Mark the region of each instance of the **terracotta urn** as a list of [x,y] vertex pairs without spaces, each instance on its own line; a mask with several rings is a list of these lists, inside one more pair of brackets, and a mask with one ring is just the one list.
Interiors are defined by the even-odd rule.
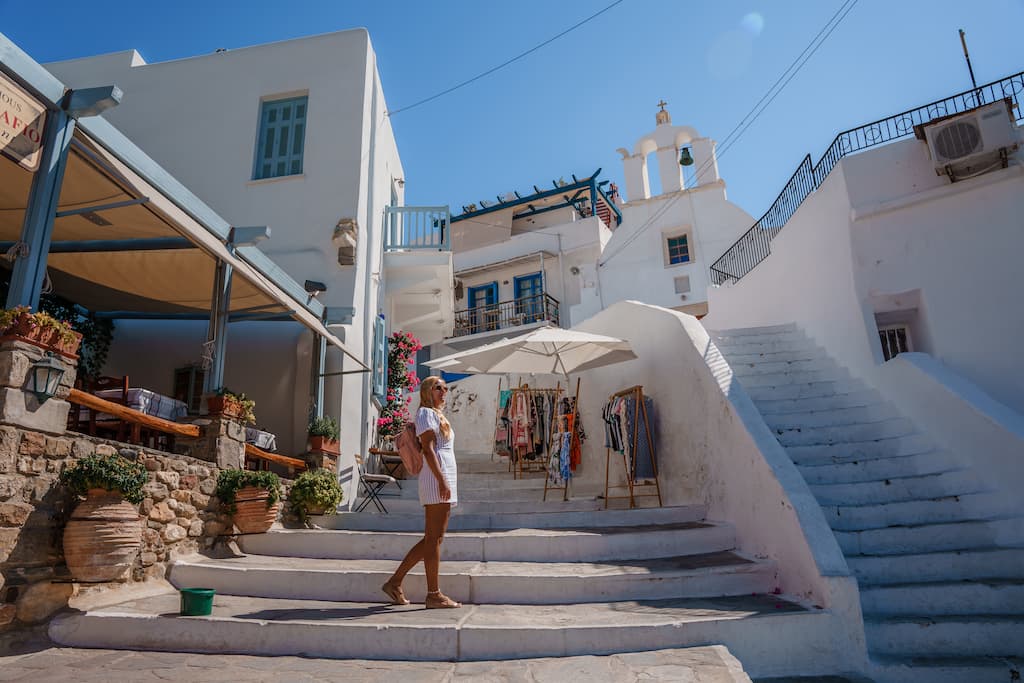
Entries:
[[223,396],[212,396],[207,399],[208,412],[213,415],[222,415],[240,420],[242,416],[242,408],[236,401],[228,399]]
[[90,489],[85,500],[76,507],[64,530],[63,543],[66,563],[73,577],[78,581],[89,582],[115,581],[123,577],[131,568],[141,544],[143,521],[134,505],[124,500],[120,493],[99,489]]
[[263,533],[270,529],[277,518],[281,505],[281,501],[276,502],[273,506],[267,507],[269,493],[266,489],[254,487],[245,487],[236,492],[235,503],[237,509],[233,517],[233,521],[240,533]]

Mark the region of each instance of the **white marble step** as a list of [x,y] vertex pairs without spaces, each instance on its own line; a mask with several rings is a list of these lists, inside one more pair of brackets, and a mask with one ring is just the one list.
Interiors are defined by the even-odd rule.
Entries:
[[774,428],[773,430],[779,443],[785,447],[796,446],[829,445],[875,441],[912,435],[917,430],[911,421],[902,417],[894,417],[882,421],[856,424],[815,427]]
[[726,357],[731,366],[736,366],[763,363],[788,363],[798,361],[806,361],[819,360],[828,358],[827,354],[819,347],[809,345],[787,351],[777,351],[742,353],[734,353],[730,351]]
[[[564,491],[560,488],[549,488],[547,492],[547,501],[543,501],[545,490],[543,482],[538,486],[509,488],[499,487],[485,487],[465,486],[460,476],[458,487],[459,506],[463,506],[469,503],[479,503],[500,502],[509,503],[516,502],[525,503],[560,502]],[[387,486],[382,495],[386,507],[390,510],[391,506],[389,501],[406,500],[416,501],[415,507],[419,507],[419,498],[417,482],[413,479],[409,481],[411,485],[406,485],[406,480],[402,480],[402,489]]]
[[[543,512],[597,511],[603,509],[605,501],[594,498],[575,498],[562,502],[562,490],[549,491],[547,501],[541,502],[541,494],[518,496],[511,493],[511,499],[491,500],[466,500],[460,499],[451,512],[452,518],[482,514],[489,514]],[[382,502],[388,514],[423,514],[423,507],[417,497],[398,497],[384,498]],[[372,501],[366,509],[375,508]]]
[[777,676],[800,672],[802,663],[835,653],[834,617],[827,611],[808,609],[779,596],[757,596],[548,606],[478,605],[452,610],[424,610],[421,605],[398,607],[369,603],[301,601],[215,596],[213,614],[207,617],[178,617],[179,594],[170,593],[84,612],[63,613],[50,623],[49,636],[60,645],[80,647],[273,655],[301,655],[309,657],[449,661],[497,660],[646,651],[710,643],[725,644],[753,676]]
[[831,358],[823,357],[788,361],[778,360],[769,360],[759,356],[757,360],[739,361],[734,357],[726,358],[735,375],[745,382],[749,379],[764,375],[780,376],[809,373],[831,373],[831,378],[848,377],[849,373],[836,364]]
[[711,337],[715,344],[723,351],[723,355],[729,356],[733,353],[746,353],[750,349],[772,349],[779,346],[784,346],[792,348],[803,348],[814,345],[803,332],[793,330],[791,331],[769,332],[752,332],[748,334],[735,335],[719,334]]
[[929,617],[893,617],[885,619],[865,619],[865,629],[869,650],[872,654],[910,656],[945,656],[951,653],[961,656],[1018,656],[1024,652],[1024,616],[986,615],[974,615]]
[[[583,529],[523,529],[453,532],[446,535],[442,553],[446,560],[474,561],[587,562],[606,560],[646,559],[679,555],[692,555],[727,550],[735,548],[735,532],[731,525],[692,522],[680,524],[650,525],[638,527],[614,527]],[[412,545],[422,537],[422,532],[392,532],[384,534],[376,532],[341,530],[276,530],[263,534],[240,536],[239,543],[246,553],[292,557],[336,559],[379,559],[400,560]]]
[[800,370],[785,370],[777,372],[749,372],[743,373],[735,372],[735,376],[745,388],[750,389],[756,387],[771,387],[779,389],[786,388],[796,385],[800,386],[817,383],[851,381],[849,372],[836,366],[824,369]]
[[789,384],[782,386],[750,386],[739,380],[749,395],[755,403],[759,404],[763,401],[777,401],[781,400],[821,398],[830,397],[840,394],[847,394],[863,391],[863,384],[856,380],[846,379],[808,382],[801,384]]
[[956,470],[960,467],[948,451],[933,450],[926,452],[906,456],[861,460],[853,460],[845,462],[801,463],[798,468],[809,485],[852,483],[890,478],[942,473]]
[[981,544],[996,547],[1024,547],[1024,520],[1018,517],[976,521],[967,521],[909,526],[897,526],[859,531],[835,531],[836,538],[843,552],[848,555],[895,555],[971,549]]
[[1024,660],[1013,658],[965,657],[952,656],[948,653],[939,657],[929,658],[924,657],[872,656],[867,673],[873,681],[880,683],[1005,683],[1010,681],[1024,669]]
[[[449,523],[449,531],[528,528],[533,529],[580,529],[613,526],[639,526],[651,524],[667,524],[702,521],[707,509],[703,504],[671,507],[567,512],[535,511],[516,514],[508,513],[479,513],[452,516]],[[404,514],[342,513],[335,515],[313,517],[311,522],[325,529],[346,529],[372,531],[404,531],[423,532],[425,515],[421,512]]]
[[[445,593],[456,600],[474,604],[566,604],[769,593],[775,585],[776,568],[773,563],[750,560],[728,550],[708,554],[666,558],[585,563],[448,561],[444,556],[440,568],[440,584]],[[268,598],[364,602],[384,599],[380,588],[399,564],[394,560],[331,560],[252,555],[218,560],[201,557],[183,558],[174,563],[169,579],[177,587],[208,587],[221,594]],[[422,602],[427,594],[422,564],[416,566],[404,582],[405,593],[413,602]]]
[[861,599],[863,612],[866,618],[894,616],[947,615],[963,614],[966,610],[972,613],[1007,615],[1024,615],[1024,578],[1016,579],[918,583],[899,584],[886,586],[869,586],[861,589]]
[[812,465],[884,458],[897,458],[901,456],[920,454],[934,450],[934,444],[923,434],[911,434],[909,435],[871,440],[837,443],[833,444],[793,445],[785,448],[796,465]]
[[821,505],[836,505],[845,504],[858,505],[887,503],[936,498],[945,496],[984,492],[989,489],[979,481],[976,474],[969,470],[957,470],[938,474],[916,475],[853,483],[825,484],[810,484],[810,488]]
[[819,411],[869,406],[873,406],[882,403],[881,395],[876,391],[864,388],[861,384],[851,385],[849,392],[841,393],[824,394],[805,398],[775,398],[769,395],[753,399],[759,410],[766,419],[770,416],[791,413],[804,413],[810,411]]
[[993,519],[1012,515],[1015,511],[1013,505],[994,498],[988,494],[967,494],[963,495],[881,504],[855,505],[821,505],[826,518],[834,530],[849,531],[886,528],[896,526],[910,526],[976,520]]
[[877,403],[870,405],[830,409],[814,409],[796,412],[767,414],[763,416],[767,425],[774,430],[781,429],[804,428],[816,428],[881,422],[899,416],[890,405],[883,403]]
[[944,551],[907,555],[871,556],[847,556],[847,562],[861,586],[888,585],[927,581],[945,581],[1024,578],[1024,548],[983,548],[961,551]]
[[723,338],[744,337],[754,335],[789,333],[799,332],[796,324],[791,322],[776,325],[739,328],[731,328],[719,330],[709,330],[708,333],[712,338]]

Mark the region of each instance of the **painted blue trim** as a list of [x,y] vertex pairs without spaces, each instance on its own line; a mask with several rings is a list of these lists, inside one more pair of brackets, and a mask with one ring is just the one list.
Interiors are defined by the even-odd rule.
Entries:
[[384,315],[379,315],[374,318],[373,339],[373,356],[372,395],[382,404],[386,403],[387,391],[388,363],[388,343]]
[[56,109],[66,90],[65,86],[48,71],[14,44],[5,34],[0,33],[0,67],[7,75],[24,87],[49,109]]
[[67,113],[76,119],[96,116],[120,104],[123,97],[123,91],[115,85],[105,86],[73,90],[66,106]]
[[[610,199],[601,186],[601,184],[598,184],[597,188],[598,194],[602,197],[616,217],[616,224],[617,226],[621,225],[623,219],[622,214],[618,207]],[[595,206],[595,212],[596,210],[596,204]]]
[[34,309],[38,308],[39,297],[46,270],[46,265],[57,207],[71,141],[75,128],[75,120],[62,111],[50,112],[46,123],[39,167],[33,177],[21,234],[21,241],[27,245],[28,254],[15,260],[6,303],[8,308],[25,305]]
[[328,306],[324,308],[323,319],[324,325],[335,325],[352,324],[355,313],[355,307],[340,307]]
[[441,379],[447,383],[445,384],[451,384],[472,376],[471,374],[467,373],[450,373],[443,370],[441,372]]
[[[48,253],[82,253],[115,252],[155,251],[168,250],[195,249],[199,247],[185,238],[168,238],[154,238],[119,240],[100,240],[66,241],[51,242]],[[5,251],[11,248],[15,242],[0,242],[0,251]]]
[[553,190],[539,191],[535,194],[522,197],[515,200],[490,206],[471,212],[467,212],[450,218],[452,223],[508,208],[522,205],[575,190],[584,190],[590,187],[591,178],[596,178],[601,169],[597,170],[591,177],[581,181],[560,186],[556,186]]
[[[499,300],[499,293],[497,280],[487,284],[471,287],[468,288],[467,297],[468,309],[472,310],[484,305],[496,305]],[[493,301],[488,302],[485,294],[485,299],[483,303],[476,301],[476,295],[480,292],[490,292],[493,297]]]
[[531,292],[526,296],[535,296],[544,293],[543,282],[543,273],[539,271],[534,273],[514,277],[514,299],[518,299],[523,298],[522,293],[522,284],[528,281],[539,285],[535,292],[531,286]]
[[[211,315],[204,313],[174,313],[152,312],[122,311],[99,311],[92,313],[97,319],[124,320],[154,320],[177,321],[209,321]],[[229,323],[242,322],[296,322],[293,316],[286,312],[258,314],[251,314],[235,312],[230,315],[228,319]]]
[[317,354],[315,361],[316,372],[314,406],[314,416],[318,418],[324,416],[324,409],[325,395],[327,342],[325,337],[316,334],[317,344],[316,348]]
[[213,342],[212,362],[206,374],[205,380],[204,393],[212,393],[223,387],[227,344],[227,329],[234,267],[229,263],[222,261],[218,261],[216,271],[210,319],[208,329],[207,342]]
[[236,255],[240,256],[283,290],[317,317],[322,319],[324,304],[309,295],[301,285],[293,279],[276,263],[256,247],[250,246],[243,246],[236,249]]
[[[261,101],[257,143],[254,157],[252,179],[257,180],[303,174],[303,169],[308,110],[308,95],[272,100]],[[296,127],[301,127],[301,133],[296,135]]]

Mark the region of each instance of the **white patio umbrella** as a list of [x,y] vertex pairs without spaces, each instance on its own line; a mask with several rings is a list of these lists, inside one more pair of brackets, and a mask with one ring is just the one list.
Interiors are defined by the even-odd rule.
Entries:
[[428,361],[425,365],[451,372],[461,372],[481,374],[550,374],[565,375],[637,358],[627,342],[620,339],[568,329],[544,327],[517,337],[504,339],[485,345]]

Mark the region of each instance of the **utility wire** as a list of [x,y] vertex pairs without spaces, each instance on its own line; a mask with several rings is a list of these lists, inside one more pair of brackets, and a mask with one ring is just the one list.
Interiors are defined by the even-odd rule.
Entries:
[[[855,6],[859,0],[844,0],[844,2],[808,44],[751,109],[728,134],[716,154],[717,159],[722,158],[732,146],[775,99],[829,37]],[[665,203],[653,214],[625,241],[598,263],[599,267],[605,265],[634,241],[672,207],[683,196],[680,194]],[[695,179],[712,165],[712,159],[708,158],[693,173]]]
[[608,11],[617,5],[621,4],[624,0],[616,0],[607,6],[563,31],[508,60],[456,85],[407,106],[390,111],[387,115],[392,116],[400,112],[409,110],[434,100],[487,76],[521,59],[566,35]]

